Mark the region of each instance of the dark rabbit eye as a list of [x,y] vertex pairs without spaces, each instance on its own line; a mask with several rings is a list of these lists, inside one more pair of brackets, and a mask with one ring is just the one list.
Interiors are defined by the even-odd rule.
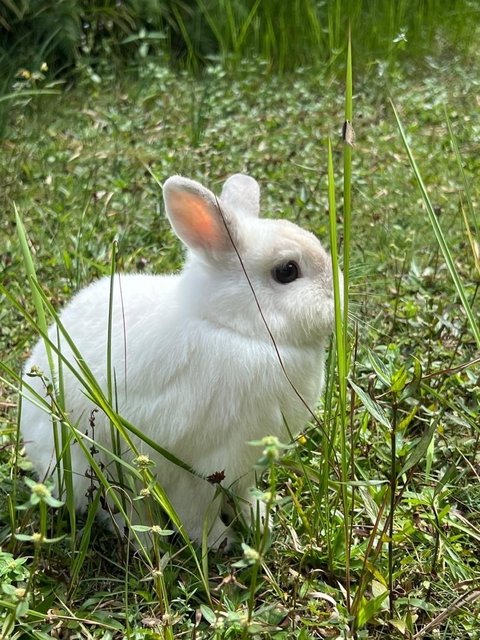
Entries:
[[300,271],[299,267],[296,262],[292,261],[276,266],[272,271],[272,275],[275,281],[282,284],[287,284],[292,282],[296,280],[300,275]]

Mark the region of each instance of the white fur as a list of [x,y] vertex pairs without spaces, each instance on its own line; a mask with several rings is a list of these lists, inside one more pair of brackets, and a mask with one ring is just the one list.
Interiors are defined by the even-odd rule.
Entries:
[[[232,241],[237,249],[277,345],[289,377],[309,407],[314,407],[322,390],[326,343],[332,327],[334,313],[330,259],[314,235],[285,220],[259,219],[259,186],[252,178],[238,174],[226,181],[220,199],[196,182],[177,176],[168,179],[163,187],[167,214],[174,230],[188,248],[186,264],[179,275],[123,275],[115,277],[113,307],[112,364],[115,374],[118,411],[132,424],[204,476],[225,470],[225,484],[247,500],[253,480],[252,468],[261,451],[247,443],[271,434],[288,441],[284,420],[293,434],[301,429],[309,415],[284,375]],[[61,313],[61,320],[92,372],[105,388],[107,353],[107,326],[110,280],[105,277],[79,292]],[[206,511],[212,512],[211,502],[216,489],[210,483],[184,471],[136,441],[137,446],[156,462],[155,471],[191,537],[199,540]],[[22,409],[21,427],[27,452],[41,478],[50,476],[55,465],[52,419],[27,398]],[[93,406],[71,373],[63,369],[67,412],[83,433]],[[76,497],[79,509],[86,504],[85,494],[91,481],[85,475],[87,464],[78,443],[72,447]],[[289,284],[280,284],[271,277],[274,266],[294,259],[301,268],[301,277]],[[48,364],[42,340],[38,341],[25,368],[27,374],[34,365],[48,375]],[[208,544],[217,545],[227,534],[219,515],[220,503],[215,509]],[[96,418],[95,439],[109,448],[110,434],[106,419],[99,413]],[[43,383],[37,378],[25,378],[43,396]],[[71,351],[63,344],[63,353],[72,360]],[[49,337],[55,341],[56,330],[52,326]]]

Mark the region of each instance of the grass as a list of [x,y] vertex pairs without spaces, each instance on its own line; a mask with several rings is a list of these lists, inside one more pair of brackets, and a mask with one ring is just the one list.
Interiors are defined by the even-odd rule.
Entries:
[[[82,76],[77,87],[56,97],[42,96],[27,110],[14,111],[2,148],[1,284],[18,306],[3,297],[0,309],[0,353],[5,373],[1,385],[0,616],[4,636],[46,638],[53,632],[96,638],[287,638],[346,637],[349,629],[357,638],[478,637],[479,531],[480,498],[479,485],[478,366],[475,333],[478,328],[478,270],[475,255],[480,166],[475,141],[479,134],[477,54],[468,62],[434,59],[422,74],[397,71],[389,80],[389,93],[403,128],[403,137],[389,103],[384,78],[374,72],[355,78],[353,93],[329,75],[304,69],[286,78],[270,75],[267,65],[241,63],[234,78],[220,66],[210,66],[201,82],[173,73],[151,59],[130,78]],[[73,540],[61,508],[48,493],[31,484],[32,473],[16,439],[16,394],[10,387],[34,338],[22,308],[33,315],[37,293],[42,305],[59,307],[80,287],[112,269],[166,271],[178,268],[182,260],[179,246],[164,220],[157,181],[177,171],[217,186],[230,172],[246,170],[263,183],[263,211],[297,221],[325,240],[335,230],[343,265],[350,259],[350,314],[338,326],[348,330],[331,350],[328,382],[319,424],[310,424],[294,447],[265,447],[262,491],[268,491],[275,524],[268,538],[249,531],[232,556],[206,556],[160,538],[154,556],[130,555],[109,532],[93,528],[91,545]],[[30,291],[14,226],[14,202],[26,229],[37,278],[46,295]],[[345,155],[341,134],[344,119],[354,122],[357,142]],[[343,197],[352,182],[351,221]],[[349,375],[337,381],[336,357]],[[74,526],[89,531],[88,517]],[[442,240],[452,260],[444,261]]]

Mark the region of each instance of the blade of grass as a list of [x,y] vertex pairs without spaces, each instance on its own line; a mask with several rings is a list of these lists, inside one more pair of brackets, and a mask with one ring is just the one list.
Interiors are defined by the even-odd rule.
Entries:
[[[352,185],[352,153],[354,141],[346,138],[343,146],[344,160],[343,189],[343,339],[344,377],[339,381],[343,389],[345,405],[342,409],[343,433],[342,440],[345,447],[347,440],[347,375],[351,358],[348,331],[350,272]],[[349,24],[347,51],[345,99],[345,129],[350,125],[352,137],[354,136],[352,123],[353,117],[353,81],[351,35],[351,30]],[[346,571],[347,593],[347,607],[350,612],[350,552],[352,544],[353,513],[355,496],[355,489],[352,485],[351,492],[351,512],[349,512],[345,527],[346,535]],[[350,424],[350,456],[348,462],[350,469],[354,469],[354,456],[355,448],[353,439],[354,435],[353,424]],[[344,483],[349,481],[347,462],[345,458],[342,474]],[[348,508],[348,504],[344,501],[344,510]],[[343,495],[346,501],[347,497],[346,490]],[[347,457],[346,449],[342,456]]]
[[[206,21],[212,32],[222,53],[225,57],[229,49],[226,38],[222,32],[221,25],[227,30],[232,28],[231,12],[225,9],[224,16],[226,19],[224,23],[221,23],[213,17],[203,0],[196,0],[196,3],[201,12],[204,16]],[[232,41],[236,40],[233,32],[232,31]]]
[[328,191],[330,234],[330,243],[332,263],[335,313],[335,335],[339,392],[339,410],[337,417],[339,421],[340,447],[340,454],[341,500],[343,508],[344,537],[345,551],[346,593],[347,609],[350,610],[351,599],[350,594],[350,547],[349,543],[350,531],[350,509],[348,495],[348,461],[346,423],[347,418],[346,405],[347,383],[347,355],[345,351],[345,344],[342,307],[342,299],[338,253],[338,245],[336,223],[336,211],[335,188],[332,145],[329,137],[328,142]]
[[190,35],[186,24],[176,3],[173,3],[171,7],[172,14],[174,14],[175,22],[178,27],[188,52],[187,65],[194,74],[197,74],[199,70],[199,61],[194,42]]
[[23,90],[19,92],[15,92],[1,96],[0,97],[0,103],[9,101],[10,100],[18,100],[24,97],[35,97],[43,95],[60,95],[62,91],[54,89],[37,89],[33,90]]
[[[472,200],[469,181],[466,176],[456,138],[453,131],[446,107],[444,107],[445,116],[449,133],[451,145],[455,156],[462,180],[465,198],[467,205],[468,215],[464,208],[462,200],[460,202],[460,206],[465,226],[472,252],[476,269],[480,275],[480,264],[479,245],[476,238],[480,238],[480,230]],[[475,233],[475,238],[470,225],[472,221]]]
[[[114,288],[116,271],[116,261],[118,250],[118,244],[114,240],[112,247],[110,275],[109,301],[108,308],[107,333],[106,373],[107,379],[107,401],[113,408],[114,404],[114,374],[112,362],[112,336]],[[111,421],[110,424],[110,432],[112,447],[112,451],[119,457],[121,450],[120,434]],[[123,470],[122,466],[116,463],[116,476],[121,486],[124,486]],[[124,339],[124,363],[125,371],[127,367],[126,354],[126,329],[123,325]],[[119,278],[119,291],[122,308],[122,319],[123,317],[123,304],[121,284]],[[124,389],[125,395],[127,390]],[[125,380],[127,379],[125,374]],[[124,502],[124,508],[126,507]]]
[[[345,141],[343,150],[344,156],[344,173],[343,182],[344,186],[343,203],[343,222],[344,226],[343,249],[343,276],[344,280],[343,313],[344,335],[345,344],[344,348],[346,353],[347,349],[348,332],[346,330],[348,321],[349,303],[348,295],[349,293],[349,282],[351,223],[351,197],[352,175],[352,144]],[[352,66],[351,36],[349,31],[347,54],[346,84],[345,103],[345,122],[352,126],[353,112],[353,99],[352,95],[353,91]]]
[[247,17],[241,26],[235,42],[234,44],[234,48],[237,55],[241,52],[247,34],[252,22],[256,15],[260,4],[262,0],[256,0],[252,6]]
[[480,238],[480,229],[476,214],[473,206],[469,181],[468,180],[463,165],[461,156],[455,135],[453,131],[446,107],[444,105],[444,111],[450,138],[450,142],[455,156],[462,180],[468,210],[470,217],[474,224],[476,236]]
[[78,583],[78,578],[88,553],[90,546],[91,534],[95,519],[98,510],[101,494],[98,490],[92,502],[89,506],[87,513],[87,518],[82,531],[82,535],[79,547],[72,563],[70,571],[70,581],[68,594],[68,598],[70,601],[74,594]]
[[400,119],[392,100],[390,100],[399,131],[413,172],[420,190],[427,214],[450,275],[466,315],[473,335],[480,350],[480,325],[478,324],[472,309],[468,300],[466,292],[454,263],[449,247],[446,241],[445,236],[435,213],[419,170],[414,158]]
[[[76,534],[76,515],[71,468],[70,437],[63,427],[54,420],[52,426],[54,437],[55,450],[58,460],[62,460],[62,470],[58,464],[57,471],[57,483],[60,499],[65,492],[66,498],[65,503],[69,516],[71,532],[72,550],[74,550]],[[23,260],[33,299],[38,325],[44,335],[48,333],[47,317],[45,311],[44,299],[38,289],[38,281],[25,229],[17,208],[14,203],[15,221]],[[64,407],[63,396],[63,372],[60,358],[56,368],[49,339],[44,339],[44,345],[48,361],[50,381],[54,394],[57,398],[59,403]],[[60,338],[57,331],[57,340],[59,345]]]
[[[31,290],[32,297],[39,326],[42,330],[46,335],[48,326],[42,299],[33,283],[38,281],[31,253],[29,247],[26,232],[16,206],[14,202],[15,219],[17,230],[17,234],[19,241],[23,260]],[[50,347],[47,343],[45,347],[53,384],[54,363]]]

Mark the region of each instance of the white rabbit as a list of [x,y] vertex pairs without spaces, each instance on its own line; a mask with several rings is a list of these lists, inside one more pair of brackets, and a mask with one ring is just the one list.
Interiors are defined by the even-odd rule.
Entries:
[[[205,477],[224,471],[223,485],[247,501],[254,478],[252,468],[262,451],[248,443],[272,435],[288,441],[288,431],[298,433],[309,416],[305,404],[314,408],[322,389],[326,348],[334,317],[331,259],[314,235],[285,220],[259,219],[259,186],[253,178],[238,173],[227,180],[219,198],[198,183],[176,175],[166,180],[163,191],[167,216],[173,228],[188,250],[184,269],[177,275],[122,275],[114,280],[111,362],[115,377],[115,403],[119,413],[138,429]],[[229,532],[220,517],[221,504],[211,506],[216,489],[207,481],[182,469],[134,438],[136,445],[155,462],[154,471],[192,539],[199,541],[206,512],[210,514],[209,546],[219,545]],[[79,292],[61,313],[60,319],[94,375],[105,389],[110,278],[103,278]],[[27,452],[42,480],[52,474],[56,465],[51,416],[32,401],[26,390],[21,415],[21,428]],[[63,379],[66,411],[81,433],[86,432],[94,405],[80,387],[78,380],[63,366]],[[87,462],[78,442],[71,447],[77,507],[85,507],[90,480],[86,474]],[[39,341],[25,367],[26,374],[35,366],[48,377],[50,372],[43,342]],[[104,446],[111,447],[109,421],[98,411],[95,422],[95,440]],[[45,383],[38,377],[24,377],[40,395],[45,396]],[[62,353],[74,363],[73,355],[62,338]],[[283,370],[265,322],[272,333],[284,366]],[[56,343],[56,327],[51,327],[49,336]],[[127,452],[125,456],[130,463],[134,455]],[[300,400],[289,380],[304,400]]]

